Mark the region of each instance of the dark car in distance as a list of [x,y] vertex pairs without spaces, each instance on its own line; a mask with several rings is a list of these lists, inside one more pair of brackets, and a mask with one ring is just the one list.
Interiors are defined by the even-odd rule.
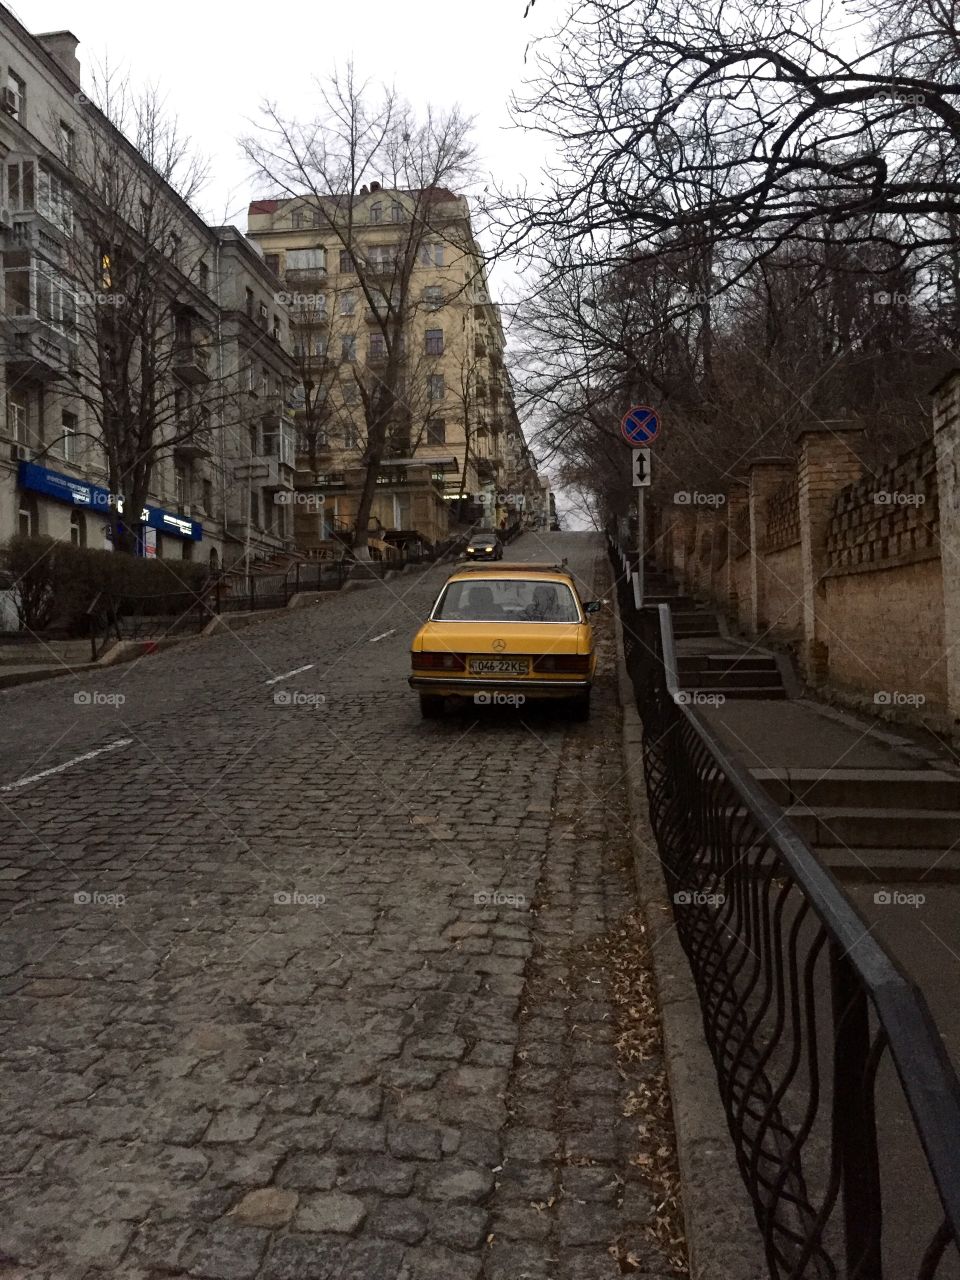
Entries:
[[498,535],[494,530],[475,530],[468,540],[465,550],[466,559],[477,560],[501,560],[503,556],[503,546]]

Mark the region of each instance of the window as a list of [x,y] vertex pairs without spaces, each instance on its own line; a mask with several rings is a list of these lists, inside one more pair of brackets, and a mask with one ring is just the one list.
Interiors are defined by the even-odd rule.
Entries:
[[404,214],[403,205],[399,202],[393,202],[391,206],[391,221],[395,223],[399,223],[403,221]]
[[355,313],[356,298],[354,292],[346,292],[340,295],[340,314],[344,316],[349,316]]
[[428,266],[434,266],[443,267],[445,262],[444,250],[445,246],[441,243],[433,244],[425,244],[421,245],[420,254],[421,264]]
[[265,303],[261,301],[258,307],[258,323],[262,329],[266,330],[268,325],[268,309]]
[[187,487],[187,480],[186,473],[183,467],[177,466],[174,472],[174,484],[175,504],[181,513],[186,503]]
[[287,271],[305,271],[326,272],[326,251],[322,248],[312,248],[308,249],[287,249],[285,263]]
[[427,383],[428,385],[428,399],[435,401],[442,400],[445,395],[445,387],[444,376],[441,374],[428,375]]
[[428,310],[439,310],[443,305],[443,291],[441,286],[437,285],[432,285],[424,288],[423,293],[423,300]]
[[253,319],[254,297],[253,290],[248,287],[245,290],[245,303],[244,308],[246,317]]
[[393,245],[379,245],[371,247],[367,259],[368,265],[371,270],[383,273],[395,270],[397,265],[397,247]]
[[265,265],[273,274],[278,275],[280,271],[280,255],[276,253],[265,254]]
[[80,510],[75,510],[71,512],[70,523],[70,527],[71,543],[75,546],[82,547],[86,547],[86,524],[84,515]]
[[432,329],[425,332],[425,352],[429,355],[440,355],[444,352],[443,329]]
[[22,122],[26,104],[25,100],[26,90],[25,82],[11,70],[9,70],[6,83],[5,102],[10,102],[10,113],[14,118]]
[[248,428],[249,443],[250,447],[250,452],[252,456],[259,456],[259,430],[257,424],[251,424]]
[[77,415],[68,411],[62,411],[61,448],[62,455],[67,462],[77,462],[77,435],[79,423]]
[[344,335],[341,339],[341,360],[351,362],[356,359],[356,335]]
[[36,537],[39,531],[38,510],[36,499],[31,495],[21,495],[20,505],[18,513],[18,533],[24,537]]
[[259,493],[255,490],[251,490],[250,495],[250,523],[256,527],[260,527],[260,510]]
[[113,273],[112,254],[109,246],[105,246],[100,249],[99,267],[100,287],[105,290],[111,290],[113,281]]
[[206,262],[202,261],[198,264],[198,283],[199,287],[203,292],[207,292],[209,287],[209,268]]
[[355,273],[356,268],[350,251],[342,248],[339,253],[339,269],[341,273]]
[[171,231],[169,238],[170,258],[175,263],[179,263],[182,244],[182,239],[180,235]]
[[[352,379],[342,384],[343,399],[345,404],[350,405],[354,405],[358,404],[360,399],[359,388],[355,380]],[[350,430],[355,430],[351,426]]]
[[301,229],[305,227],[306,223],[306,218],[304,209],[300,208],[293,211],[292,216],[292,225],[294,229]]
[[378,201],[370,206],[369,215],[369,221],[372,223],[379,224],[382,220],[382,203]]
[[371,334],[369,340],[369,356],[370,360],[376,360],[385,358],[387,353],[385,337],[381,334]]
[[59,141],[61,157],[66,164],[72,167],[75,161],[76,150],[74,130],[62,119],[59,123]]
[[429,445],[442,445],[446,443],[445,436],[445,421],[441,418],[428,418],[426,425],[426,443]]
[[213,483],[208,479],[204,479],[202,483],[203,497],[203,507],[208,516],[213,514]]
[[279,317],[275,314],[272,319],[272,336],[279,342],[281,339],[281,326]]
[[360,446],[360,438],[357,428],[352,424],[347,424],[343,430],[343,444],[345,449],[358,449]]
[[7,433],[13,441],[23,445],[28,444],[28,426],[27,403],[15,400],[12,395],[8,395],[6,416],[7,428]]

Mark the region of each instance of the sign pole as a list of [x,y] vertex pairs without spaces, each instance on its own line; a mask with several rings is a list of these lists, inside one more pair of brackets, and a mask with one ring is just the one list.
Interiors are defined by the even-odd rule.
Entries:
[[638,537],[638,598],[641,606],[644,599],[644,488],[639,486],[637,491]]

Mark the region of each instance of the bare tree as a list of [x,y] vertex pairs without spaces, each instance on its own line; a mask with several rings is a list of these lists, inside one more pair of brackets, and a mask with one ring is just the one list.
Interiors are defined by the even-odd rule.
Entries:
[[[259,130],[241,141],[259,179],[276,195],[304,198],[304,209],[313,217],[319,245],[332,242],[343,256],[383,345],[371,376],[358,377],[367,433],[362,454],[366,470],[356,521],[355,548],[362,551],[379,472],[390,439],[410,433],[411,404],[404,393],[405,335],[414,308],[413,275],[425,243],[436,238],[456,240],[461,213],[450,190],[463,186],[472,177],[473,151],[469,138],[471,122],[455,109],[418,118],[393,90],[379,89],[358,80],[351,65],[318,85],[318,112],[308,123],[287,119],[274,103],[264,105]],[[372,256],[365,251],[366,240],[358,235],[357,212],[361,190],[373,180],[400,196],[391,226],[392,243]]]

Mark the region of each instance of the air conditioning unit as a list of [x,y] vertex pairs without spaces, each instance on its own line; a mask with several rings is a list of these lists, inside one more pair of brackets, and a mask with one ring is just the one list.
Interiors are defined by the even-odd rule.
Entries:
[[10,456],[12,461],[24,461],[29,459],[29,449],[26,445],[15,442],[11,444],[11,452]]
[[12,88],[4,87],[0,92],[0,107],[4,111],[11,115],[16,115],[19,108],[18,95]]

